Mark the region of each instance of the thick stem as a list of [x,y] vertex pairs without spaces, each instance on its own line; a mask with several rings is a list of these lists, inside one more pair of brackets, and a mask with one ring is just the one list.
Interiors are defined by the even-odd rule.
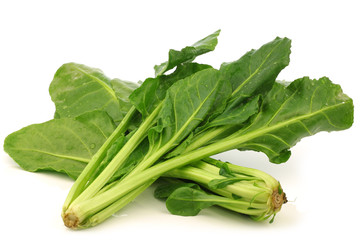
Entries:
[[150,186],[153,182],[151,181],[147,183],[146,183],[127,194],[119,200],[118,200],[109,206],[99,212],[88,219],[85,224],[85,227],[92,226],[94,226],[102,222],[113,215],[115,213],[131,202],[139,195]]
[[[128,157],[147,135],[148,130],[152,127],[163,104],[159,104],[155,110],[151,113],[132,136],[127,143],[126,143],[112,160],[94,181],[74,200],[73,204],[87,200],[94,196],[109,180],[117,170],[125,161]],[[71,205],[68,207],[71,208]]]

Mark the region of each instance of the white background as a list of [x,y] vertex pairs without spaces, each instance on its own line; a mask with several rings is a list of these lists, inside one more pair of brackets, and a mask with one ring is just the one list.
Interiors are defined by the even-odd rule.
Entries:
[[169,48],[180,49],[219,29],[222,30],[216,51],[199,57],[198,61],[218,66],[225,61],[233,61],[252,48],[257,48],[278,36],[292,39],[291,64],[279,75],[279,79],[291,80],[305,76],[316,78],[327,76],[334,82],[340,84],[345,92],[355,100],[355,123],[351,129],[341,132],[323,133],[304,139],[292,149],[292,156],[288,162],[281,165],[270,164],[262,154],[244,153],[233,151],[219,155],[221,159],[264,170],[280,181],[290,201],[277,216],[273,224],[253,222],[247,218],[215,208],[206,209],[197,217],[185,217],[173,216],[168,213],[163,203],[152,197],[152,188],[148,189],[132,203],[103,224],[89,230],[73,231],[65,228],[60,217],[62,204],[72,183],[67,177],[58,174],[25,172],[4,152],[0,151],[0,238],[7,239],[34,237],[41,239],[136,239],[144,238],[159,239],[218,239],[223,238],[250,239],[296,239],[326,237],[345,237],[344,233],[354,239],[359,239],[360,194],[359,185],[359,130],[358,113],[359,99],[360,39],[359,34],[360,10],[355,1],[241,1],[105,1],[0,1],[0,102],[1,110],[0,134],[1,142],[10,133],[30,124],[43,122],[53,118],[54,107],[48,93],[48,88],[56,69],[66,62],[77,62],[102,69],[109,77],[137,81],[153,75],[153,66],[166,60]]

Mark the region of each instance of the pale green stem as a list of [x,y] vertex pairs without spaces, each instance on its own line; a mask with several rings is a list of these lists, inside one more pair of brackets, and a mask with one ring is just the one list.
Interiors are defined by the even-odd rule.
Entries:
[[[268,174],[260,170],[252,168],[244,167],[242,166],[229,163],[227,163],[227,165],[229,168],[231,172],[243,174],[256,177],[263,180],[266,184],[266,185],[276,187],[274,186],[278,186],[278,182],[275,178]],[[216,160],[209,158],[204,158],[203,161],[199,162],[199,164],[203,164],[203,162],[209,162],[211,166]],[[202,166],[201,166],[202,168],[204,167]]]
[[107,191],[92,198],[77,203],[72,210],[68,213],[75,216],[80,223],[92,215],[100,211],[109,205],[113,203],[134,189],[150,181],[154,181],[164,173],[202,159],[209,156],[235,148],[241,144],[257,137],[281,127],[286,124],[297,121],[299,119],[292,119],[292,120],[283,122],[283,123],[244,134],[239,134],[238,132],[222,140],[190,152],[175,157],[153,166],[129,178],[125,178],[121,183],[113,187]]
[[[269,197],[273,189],[260,188],[250,184],[246,181],[245,183],[239,182],[234,183],[227,186],[221,189],[210,189],[214,192],[227,197],[232,197],[232,193],[244,199],[251,200],[256,196],[256,201],[261,202],[267,202]],[[199,168],[188,166],[183,167],[175,169],[169,172],[164,174],[163,176],[167,176],[184,179],[190,180],[195,182],[200,183],[207,188],[210,181],[216,179],[225,179],[226,177],[216,174],[207,173],[207,172]],[[264,194],[258,194],[262,192]]]
[[76,199],[79,195],[85,188],[88,183],[88,180],[91,176],[96,170],[106,155],[107,151],[117,138],[127,130],[130,123],[133,117],[137,111],[133,106],[127,113],[121,122],[114,131],[100,148],[95,154],[87,165],[78,177],[75,182],[72,186],[68,194],[63,207],[63,213],[67,209],[74,199]]
[[[214,148],[211,146],[206,146],[208,147],[201,148],[193,152],[178,156],[168,160],[162,163],[157,164],[135,175],[130,178],[125,178],[118,184],[107,191],[101,194],[99,194],[90,199],[84,200],[75,204],[75,201],[73,204],[73,208],[68,210],[69,214],[77,216],[78,220],[80,223],[90,216],[101,210],[114,202],[122,197],[129,192],[138,187],[149,181],[153,180],[154,181],[164,173],[176,168],[184,166],[192,162],[200,159],[217,153],[218,148]],[[218,142],[211,145],[217,145],[220,147]],[[224,145],[221,147],[224,148]]]
[[85,222],[81,227],[85,228],[94,226],[104,221],[108,218],[110,217],[132,201],[146,189],[153,183],[151,182],[148,183],[143,185],[139,187],[127,194],[117,201],[99,212],[95,214],[85,221]]
[[109,180],[117,170],[125,161],[128,157],[147,135],[149,128],[152,127],[163,104],[159,104],[156,109],[152,112],[140,126],[138,129],[125,145],[124,145],[113,159],[92,183],[75,199],[73,201],[69,208],[74,204],[87,200],[94,196]]

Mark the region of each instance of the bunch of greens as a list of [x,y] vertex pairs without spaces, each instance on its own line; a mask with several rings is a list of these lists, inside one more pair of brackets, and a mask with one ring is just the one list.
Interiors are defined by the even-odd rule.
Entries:
[[[343,93],[339,85],[333,84],[326,76],[316,81],[306,77],[290,82],[276,82],[277,75],[289,64],[290,40],[286,38],[277,38],[256,50],[249,51],[238,60],[222,64],[219,69],[193,62],[196,57],[213,50],[217,44],[218,31],[191,45],[178,51],[170,49],[168,61],[155,66],[155,77],[146,79],[141,85],[117,79],[109,79],[100,70],[73,63],[65,64],[58,69],[50,86],[49,92],[56,106],[54,119],[41,124],[31,125],[9,135],[5,140],[4,149],[20,166],[29,171],[48,170],[65,173],[76,180],[65,201],[62,211],[62,216],[66,226],[75,229],[93,226],[103,221],[130,202],[161,176],[167,181],[157,189],[155,196],[166,199],[166,205],[171,213],[186,216],[195,215],[203,208],[216,205],[250,216],[256,220],[263,220],[275,215],[287,199],[278,181],[269,175],[258,170],[242,167],[210,158],[210,156],[233,149],[264,152],[272,163],[284,163],[290,156],[290,148],[303,138],[321,131],[337,131],[349,128],[353,122],[353,104],[351,99]],[[174,72],[165,74],[174,67]]]

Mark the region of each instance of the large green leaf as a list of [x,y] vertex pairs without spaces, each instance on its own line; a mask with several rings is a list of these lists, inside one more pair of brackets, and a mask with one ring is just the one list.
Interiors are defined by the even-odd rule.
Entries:
[[4,150],[25,170],[35,172],[33,171],[47,170],[65,173],[73,178],[77,177],[92,157],[114,130],[115,126],[111,118],[105,112],[97,111],[87,113],[75,119],[68,118],[58,119],[54,119],[44,123],[31,125],[21,129],[7,136],[4,143]]
[[[55,116],[59,118],[72,118],[93,110],[104,110],[117,122],[121,120],[124,114],[120,111],[120,105],[118,95],[114,90],[110,79],[104,75],[102,71],[98,69],[88,67],[84,65],[73,63],[66,63],[59,68],[55,74],[53,80],[50,85],[49,90],[52,100],[55,104],[56,108],[56,112]],[[115,80],[112,84],[117,85],[119,81]]]
[[273,88],[265,98],[260,112],[247,127],[240,130],[235,135],[240,141],[237,147],[241,150],[252,150],[264,152],[269,158],[271,162],[278,163],[285,162],[290,156],[289,148],[293,146],[304,137],[313,135],[321,131],[337,131],[349,128],[353,122],[353,100],[343,93],[340,86],[332,83],[328,78],[324,77],[318,80],[312,80],[306,77],[293,81],[290,85],[286,84],[276,83]]
[[227,80],[219,77],[219,71],[209,68],[198,72],[176,83],[168,90],[163,106],[162,110],[159,114],[159,120],[157,126],[149,133],[151,145],[157,145],[156,149],[171,143],[171,147],[175,146],[179,143],[204,120],[214,105],[215,99],[217,98],[218,90],[222,89],[222,85],[227,84]]
[[203,54],[214,50],[218,42],[217,39],[220,33],[220,29],[212,34],[198,41],[192,45],[184,48],[179,51],[171,49],[168,55],[168,61],[165,62],[159,65],[154,65],[155,72],[155,76],[159,76],[178,65],[182,63],[189,62],[193,61],[196,57]]
[[246,99],[259,94],[263,94],[270,90],[277,77],[281,70],[285,68],[289,64],[289,60],[291,41],[287,38],[281,38],[277,37],[277,38],[261,47],[257,50],[252,50],[248,52],[237,61],[222,64],[220,70],[221,74],[231,82],[232,88],[232,96],[227,107],[227,111],[231,111],[235,107]]

